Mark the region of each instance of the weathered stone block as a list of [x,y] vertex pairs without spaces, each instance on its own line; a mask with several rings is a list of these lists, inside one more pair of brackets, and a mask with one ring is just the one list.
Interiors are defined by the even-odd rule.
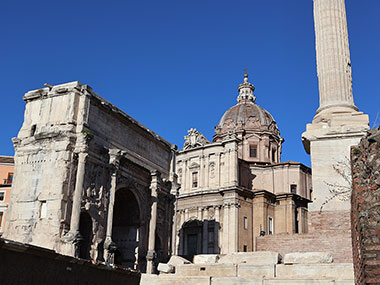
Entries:
[[212,277],[211,280],[211,285],[262,285],[263,283],[263,279],[254,279],[251,277]]
[[157,281],[157,285],[174,285],[172,284],[179,285],[190,285],[188,284],[195,285],[209,285],[211,284],[210,277],[208,276],[201,277],[197,276],[192,276],[191,278],[172,275],[159,275]]
[[255,265],[241,264],[239,265],[238,266],[238,276],[248,277],[263,278],[274,278],[275,276],[275,265]]
[[173,265],[164,263],[159,263],[157,268],[160,273],[174,273],[175,269],[175,267]]
[[352,263],[339,263],[335,264],[333,263],[331,264],[307,264],[287,265],[279,264],[276,268],[276,277],[280,278],[289,279],[309,279],[309,278],[318,280],[322,279],[326,279],[345,280],[354,278],[353,265]]
[[168,263],[169,264],[170,264],[174,266],[186,264],[191,264],[191,262],[184,258],[179,256],[174,255],[172,256],[171,257]]
[[280,260],[280,256],[279,253],[275,252],[263,251],[259,251],[257,252],[240,252],[228,254],[220,256],[220,258],[218,262],[220,264],[243,264],[241,263],[260,265],[265,265],[278,264]]
[[283,263],[286,264],[308,264],[327,263],[331,263],[333,262],[333,258],[331,254],[327,252],[298,252],[294,253],[291,253],[285,254]]
[[293,285],[297,284],[304,285],[329,285],[338,284],[333,281],[335,280],[323,280],[303,279],[296,280],[290,279],[288,280],[284,279],[273,279],[269,280],[265,280],[263,281],[263,285]]
[[236,277],[237,275],[237,265],[229,264],[211,264],[203,265],[189,264],[185,264],[187,265],[182,265],[176,266],[176,275],[179,276],[205,276],[226,277]]
[[206,254],[202,255],[195,255],[193,259],[193,263],[196,264],[213,264],[217,263],[219,259],[219,255],[215,254]]
[[141,274],[140,285],[157,285],[157,283],[158,275],[152,274]]

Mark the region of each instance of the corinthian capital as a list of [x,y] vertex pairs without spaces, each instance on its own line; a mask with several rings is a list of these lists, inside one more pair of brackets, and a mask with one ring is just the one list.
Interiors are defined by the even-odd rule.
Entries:
[[125,154],[125,151],[123,151],[119,149],[109,149],[109,163],[115,167],[115,168],[119,168],[120,160]]

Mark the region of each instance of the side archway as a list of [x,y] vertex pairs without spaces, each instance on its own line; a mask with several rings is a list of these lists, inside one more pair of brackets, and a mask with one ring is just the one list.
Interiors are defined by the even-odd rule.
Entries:
[[139,228],[141,224],[141,213],[139,204],[134,193],[129,188],[122,188],[116,191],[114,209],[113,218],[112,239],[115,243],[117,248],[115,255],[115,263],[127,267],[134,268],[137,262],[136,257],[137,259],[136,252],[138,251],[139,241]]

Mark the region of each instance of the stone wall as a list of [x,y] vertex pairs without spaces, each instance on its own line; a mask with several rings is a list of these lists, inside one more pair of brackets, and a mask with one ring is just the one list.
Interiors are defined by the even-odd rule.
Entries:
[[1,283],[4,284],[96,284],[126,284],[137,285],[140,281],[140,274],[134,271],[118,268],[112,268],[102,264],[94,264],[88,261],[60,255],[53,251],[37,247],[0,239],[0,252],[1,260],[0,267]]
[[279,234],[257,238],[257,251],[272,251],[279,252],[283,257],[286,253],[297,252],[327,252],[331,253],[336,263],[348,262],[352,262],[351,239],[350,232],[326,232],[302,234]]
[[380,172],[380,127],[376,130],[369,131],[367,137],[363,138],[357,147],[352,147],[351,152],[352,173],[353,185],[351,201],[352,205],[351,217],[352,223],[352,233],[354,264],[356,284],[380,284],[380,241],[379,237],[380,233],[380,226],[379,222],[380,218]]

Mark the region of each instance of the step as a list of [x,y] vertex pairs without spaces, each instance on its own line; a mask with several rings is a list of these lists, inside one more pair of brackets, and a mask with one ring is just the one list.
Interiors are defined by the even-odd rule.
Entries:
[[264,265],[268,265],[275,264],[279,263],[280,259],[280,256],[278,252],[260,251],[256,251],[258,252],[238,252],[229,254],[221,255],[219,256],[219,260],[216,262],[219,264],[243,264]]
[[154,274],[142,274],[141,276],[140,285],[174,285],[172,284],[179,285],[186,285],[190,284],[199,285],[211,285],[211,280],[210,282],[211,277],[209,276],[191,276],[193,277],[185,276],[178,276],[171,274],[156,275]]
[[354,272],[352,263],[333,263],[331,264],[302,264],[288,265],[280,264],[276,266],[276,277],[279,279],[314,279],[318,280],[322,279],[343,280],[349,280],[354,279]]
[[243,264],[239,264],[238,267],[238,272],[237,276],[242,277],[246,277],[265,278],[274,278],[275,276],[275,269],[276,265],[257,265]]
[[188,264],[176,266],[175,271],[175,276],[204,276],[227,277],[237,277],[237,270],[238,266],[234,264],[205,264],[201,265],[197,264]]

